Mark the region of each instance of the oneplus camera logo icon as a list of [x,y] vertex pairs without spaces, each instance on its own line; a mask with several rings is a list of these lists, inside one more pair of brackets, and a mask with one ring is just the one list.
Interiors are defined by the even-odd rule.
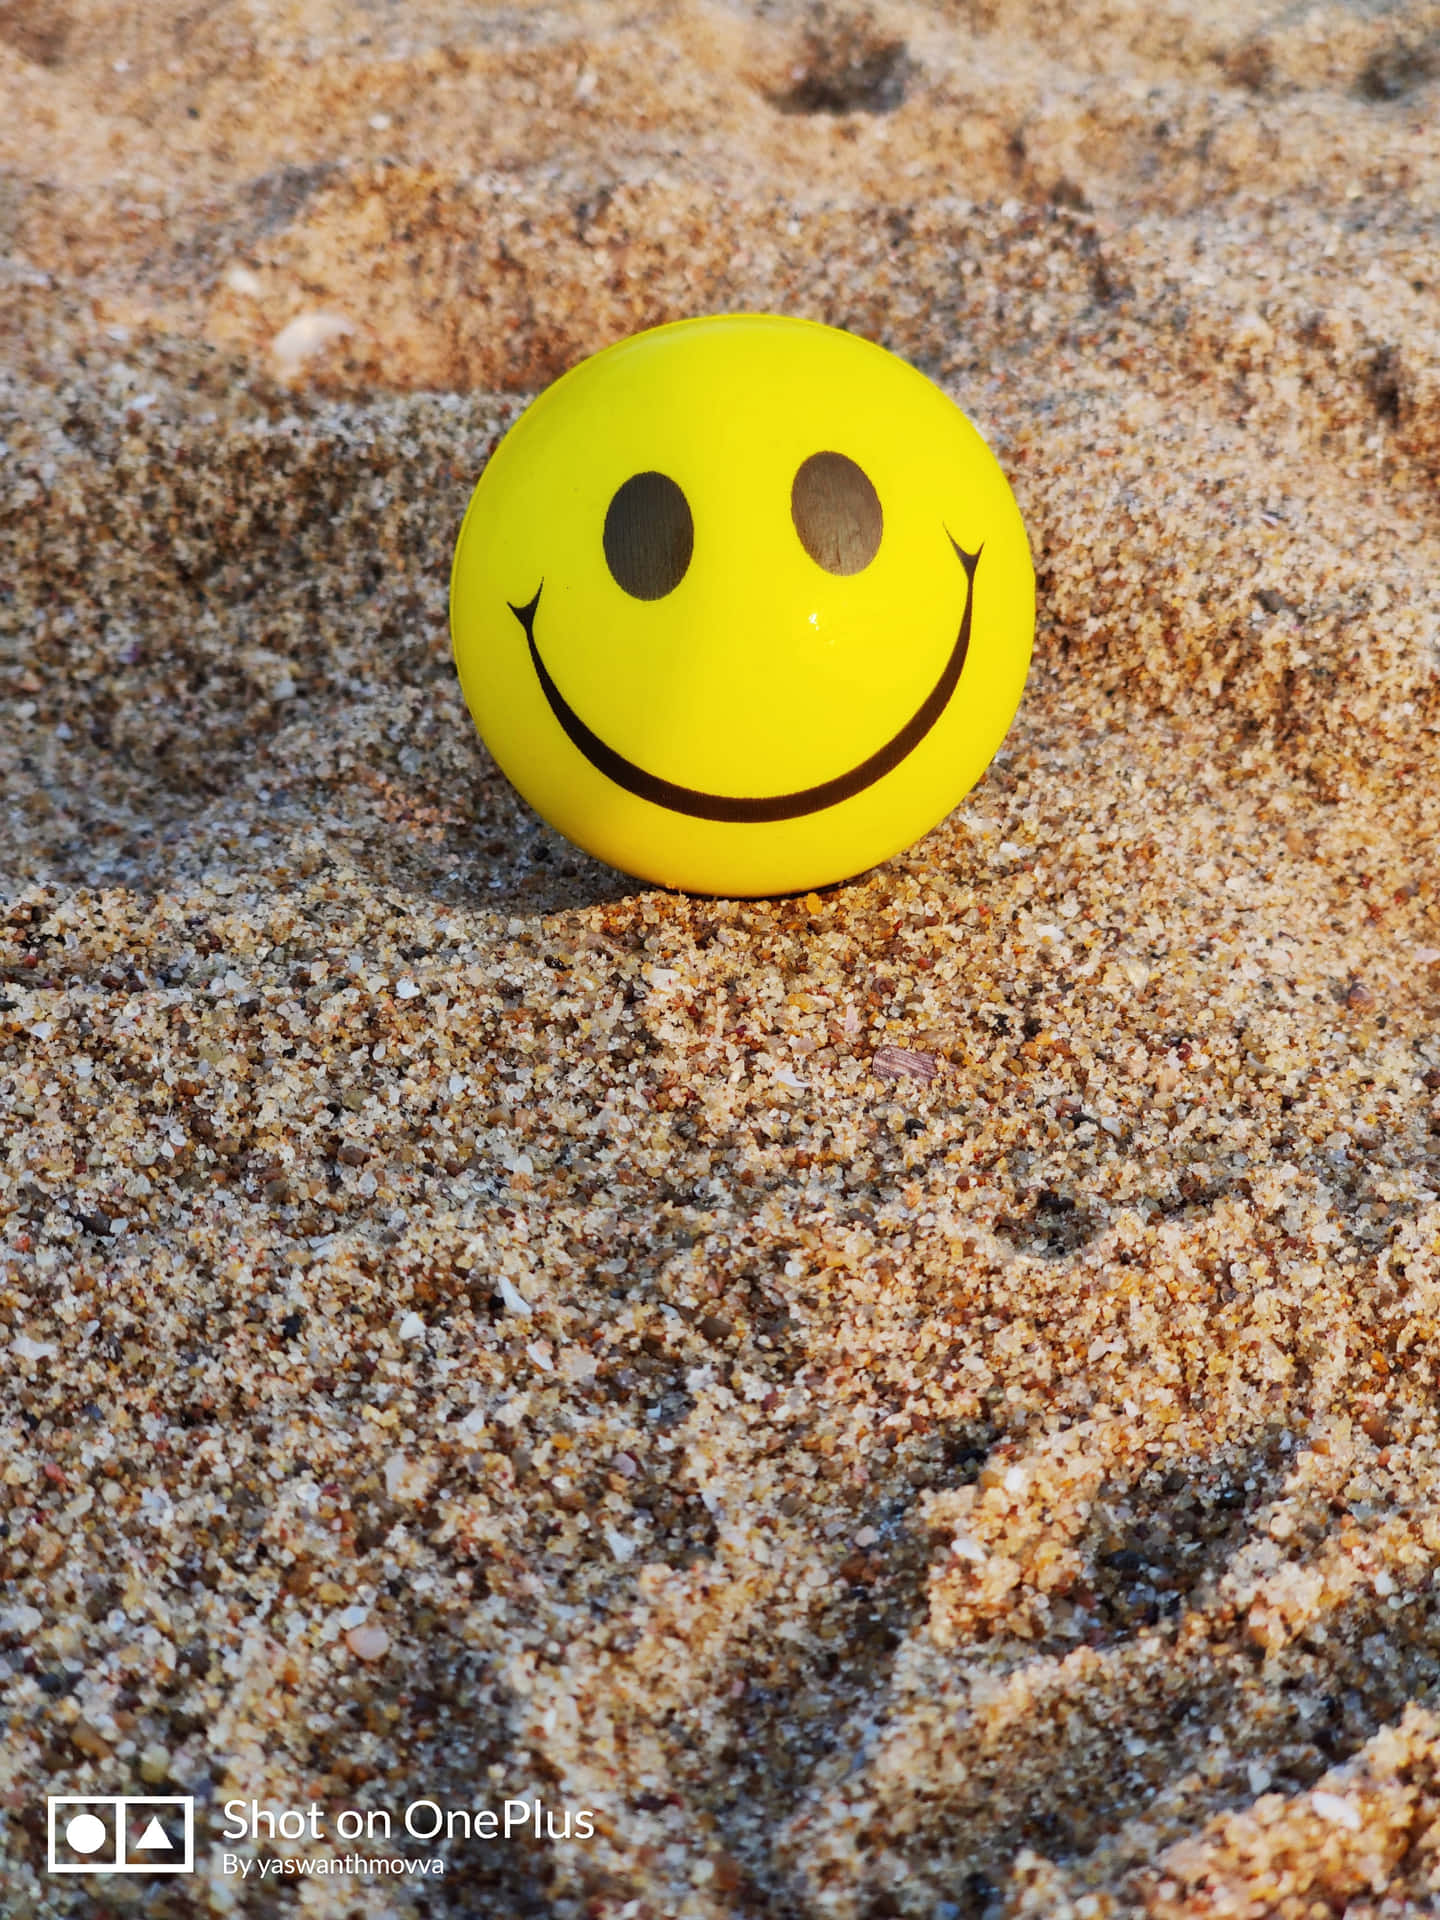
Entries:
[[74,1796],[48,1796],[48,1869],[49,1873],[134,1874],[190,1873],[194,1871],[194,1802],[191,1796]]

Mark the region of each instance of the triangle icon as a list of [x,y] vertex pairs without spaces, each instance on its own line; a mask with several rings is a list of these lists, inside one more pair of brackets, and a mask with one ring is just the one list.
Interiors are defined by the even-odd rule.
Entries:
[[135,1850],[159,1850],[172,1851],[174,1846],[157,1817],[153,1816],[139,1838],[132,1843]]

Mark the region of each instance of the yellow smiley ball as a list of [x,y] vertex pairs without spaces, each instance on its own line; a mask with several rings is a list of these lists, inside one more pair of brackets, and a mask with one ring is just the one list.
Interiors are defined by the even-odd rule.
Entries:
[[949,813],[992,759],[1020,702],[1034,634],[1034,578],[1024,526],[1006,478],[978,432],[945,394],[901,359],[849,333],[789,317],[738,314],[683,321],[634,336],[579,364],[545,392],[505,436],[476,486],[457,543],[450,586],[454,659],[473,719],[502,771],[538,813],[589,853],[646,881],[706,894],[759,896],[803,890],[854,875],[907,847]]

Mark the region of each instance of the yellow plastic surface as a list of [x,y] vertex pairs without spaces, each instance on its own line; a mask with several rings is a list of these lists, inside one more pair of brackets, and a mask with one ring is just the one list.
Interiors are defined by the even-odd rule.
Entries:
[[[451,576],[451,626],[456,665],[475,724],[502,770],[535,810],[586,851],[648,882],[711,895],[764,895],[810,889],[857,873],[910,845],[954,808],[991,760],[1019,706],[1034,629],[1034,578],[1024,526],[1006,478],[978,432],[949,398],[907,363],[858,337],[810,322],[766,314],[687,319],[631,337],[578,365],[539,397],[504,438],[476,486],[459,535]],[[856,571],[828,571],[802,543],[795,476],[816,453],[837,454],[862,470],[881,506],[878,548]],[[648,599],[621,586],[607,558],[606,518],[626,481],[658,473],[680,489],[692,523],[688,564],[673,525],[656,527],[655,544],[672,556]]]

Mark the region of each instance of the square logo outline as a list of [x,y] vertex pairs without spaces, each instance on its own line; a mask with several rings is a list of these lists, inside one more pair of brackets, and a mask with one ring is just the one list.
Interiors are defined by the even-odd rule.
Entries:
[[[185,1874],[194,1873],[194,1797],[190,1795],[132,1795],[68,1794],[47,1796],[47,1872],[51,1874],[91,1874],[105,1876],[116,1874]],[[183,1814],[183,1858],[177,1862],[126,1861],[132,1810],[179,1806]],[[114,1845],[108,1858],[61,1863],[57,1858],[58,1817],[61,1807],[74,1807],[77,1811],[114,1808]]]

